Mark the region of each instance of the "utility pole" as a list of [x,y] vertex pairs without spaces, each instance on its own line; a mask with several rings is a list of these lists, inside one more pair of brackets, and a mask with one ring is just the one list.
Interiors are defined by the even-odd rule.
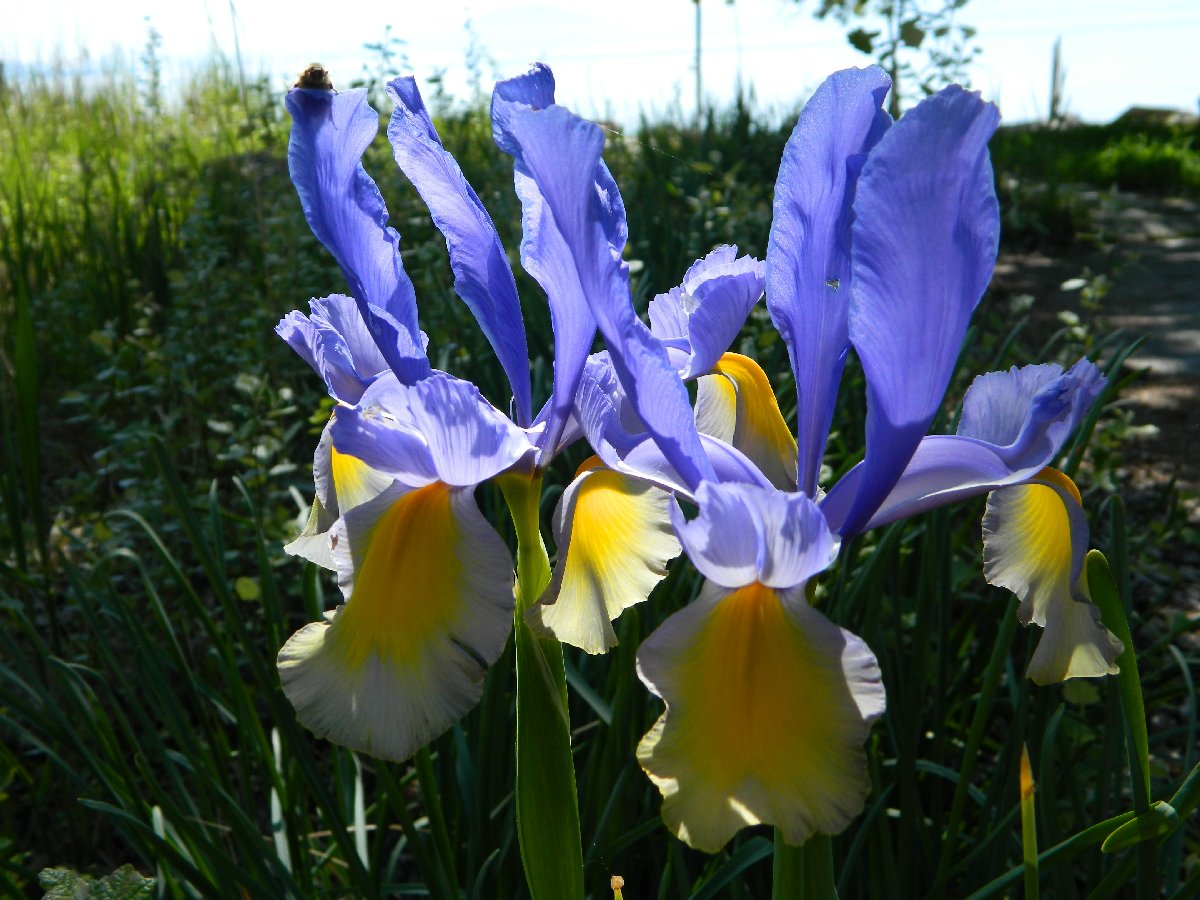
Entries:
[[695,8],[695,46],[694,59],[695,81],[696,125],[699,129],[703,123],[702,92],[701,57],[701,39],[702,35],[701,0],[693,0]]

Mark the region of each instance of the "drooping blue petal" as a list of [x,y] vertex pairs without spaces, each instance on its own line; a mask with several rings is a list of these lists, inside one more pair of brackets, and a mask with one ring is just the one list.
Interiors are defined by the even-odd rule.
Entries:
[[880,108],[891,81],[879,67],[843,70],[829,77],[806,104],[786,145],[776,185],[773,218],[766,259],[767,307],[787,345],[797,387],[798,487],[809,494],[814,493],[849,342],[847,325],[850,296],[850,229],[857,179],[866,155],[887,129],[892,119]]
[[723,588],[738,588],[755,582],[765,560],[765,539],[762,520],[743,491],[735,490],[731,486],[705,483],[698,489],[699,516],[688,522],[676,502],[669,509],[674,530],[686,554],[700,573]]
[[286,105],[294,119],[288,150],[289,171],[312,231],[337,260],[382,355],[404,383],[412,383],[428,375],[430,369],[418,323],[414,288],[400,262],[398,233],[387,225],[387,209],[375,184],[359,162],[364,151],[378,131],[378,116],[367,102],[365,89],[338,93],[321,90],[294,89],[287,94]]
[[512,386],[517,422],[529,426],[532,416],[528,352],[516,285],[505,252],[490,216],[451,155],[443,147],[412,76],[390,81],[387,92],[396,104],[387,133],[398,164],[429,208],[432,218],[446,240],[457,293],[469,307],[492,346]]
[[686,380],[708,373],[733,342],[753,307],[764,294],[764,264],[751,256],[737,257],[737,246],[720,246],[690,267],[681,285],[651,300],[648,309],[652,334],[661,340],[676,343],[689,352],[682,374]]
[[1106,379],[1096,366],[1085,358],[1078,361],[1065,373],[1055,364],[1032,365],[983,375],[975,379],[965,395],[957,434],[988,442],[1005,448],[1005,457],[1011,465],[1017,465],[1019,459],[1028,458],[1030,466],[1035,459],[1052,458],[1088,412],[1105,385]]
[[887,131],[870,154],[857,184],[852,235],[850,337],[867,377],[867,445],[860,491],[844,525],[849,532],[860,530],[894,487],[938,409],[950,378],[970,316],[991,277],[998,246],[999,216],[987,143],[999,120],[996,107],[953,85],[921,103]]
[[1053,460],[1100,393],[1105,379],[1086,358],[1064,373],[1055,365],[1037,365],[979,376],[966,394],[958,434],[926,436],[919,444],[903,474],[866,523],[859,527],[850,526],[847,520],[866,470],[865,463],[852,468],[829,492],[820,504],[833,530],[847,537],[960,499],[1031,479]]
[[676,503],[671,509],[672,524],[687,555],[706,578],[725,588],[736,588],[757,582],[773,588],[786,589],[797,587],[830,565],[836,557],[838,545],[818,507],[804,495],[744,484],[705,483],[695,492],[700,515],[688,523]]
[[277,333],[322,376],[332,397],[347,404],[357,403],[363,392],[388,366],[368,330],[355,301],[349,297],[336,294],[310,302],[311,318],[296,310],[288,314],[275,329]]
[[[596,332],[596,324],[571,263],[570,254],[535,181],[525,167],[516,144],[508,135],[507,124],[514,111],[523,108],[545,109],[554,104],[554,81],[550,68],[539,64],[523,75],[497,84],[492,102],[491,114],[495,141],[499,147],[514,158],[514,185],[523,209],[522,266],[546,292],[551,316],[554,339],[553,392],[549,402],[537,418],[546,425],[538,445],[543,456],[553,456],[569,416],[581,373]],[[594,173],[598,184],[612,182],[607,170],[601,162]],[[624,246],[624,213],[620,208],[615,238]]]
[[507,469],[534,449],[525,432],[487,402],[474,385],[435,370],[430,377],[410,387],[390,378],[381,378],[367,390],[356,409],[338,409],[331,431],[335,447],[413,488],[437,481],[453,486],[466,487],[476,485]]
[[687,390],[661,344],[635,315],[629,291],[627,268],[620,258],[620,247],[613,243],[613,235],[623,233],[623,211],[614,185],[607,189],[595,179],[604,140],[600,129],[557,105],[543,110],[514,103],[504,116],[504,142],[516,152],[515,158],[536,184],[546,206],[539,227],[554,227],[560,234],[568,268],[564,275],[575,278],[608,346],[615,371],[636,412],[689,487],[714,476],[694,426]]

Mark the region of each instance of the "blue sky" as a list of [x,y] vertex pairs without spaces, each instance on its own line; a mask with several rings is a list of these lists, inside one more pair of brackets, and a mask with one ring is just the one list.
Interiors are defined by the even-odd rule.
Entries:
[[[486,55],[485,76],[517,74],[533,59],[548,62],[556,71],[560,99],[581,113],[631,124],[642,109],[650,113],[694,109],[694,4],[688,0],[613,0],[592,4],[562,0],[443,0],[437,3],[402,0],[297,0],[284,6],[267,0],[106,0],[60,0],[54,3],[25,4],[4,13],[5,33],[0,35],[0,58],[25,62],[50,59],[57,51],[70,60],[83,48],[94,61],[119,48],[134,57],[145,39],[147,14],[161,35],[169,73],[187,72],[214,47],[234,56],[234,21],[244,63],[250,73],[267,73],[283,88],[308,61],[322,60],[342,84],[359,75],[369,56],[362,44],[381,40],[387,25],[403,40],[411,69],[420,79],[444,70],[447,86],[459,96],[468,93],[465,64],[468,17]],[[1090,121],[1107,121],[1132,105],[1164,106],[1196,111],[1200,90],[1194,59],[1200,40],[1200,3],[1195,0],[1143,0],[1138,4],[1105,0],[970,0],[959,17],[977,29],[982,53],[972,69],[972,86],[997,103],[1008,122],[1043,117],[1048,103],[1051,49],[1056,37],[1062,37],[1068,110]],[[706,98],[715,103],[728,101],[738,80],[753,87],[760,104],[783,115],[794,109],[831,70],[867,61],[846,44],[842,25],[812,19],[813,0],[798,5],[784,0],[703,0],[702,74]]]

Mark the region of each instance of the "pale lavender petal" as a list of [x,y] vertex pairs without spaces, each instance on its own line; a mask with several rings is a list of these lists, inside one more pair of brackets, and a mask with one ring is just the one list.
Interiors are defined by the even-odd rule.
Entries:
[[515,282],[505,252],[490,216],[453,157],[444,149],[412,77],[404,77],[389,82],[388,93],[396,104],[388,131],[398,165],[413,184],[430,210],[433,220],[446,239],[456,291],[470,309],[493,348],[512,386],[517,422],[527,426],[532,420],[528,351]]
[[811,494],[815,490],[849,342],[847,317],[850,301],[850,230],[857,179],[865,157],[892,122],[881,107],[891,81],[879,67],[842,70],[829,77],[805,105],[784,151],[775,191],[774,214],[766,258],[767,304],[774,322],[786,342],[796,380],[798,404],[799,489]]
[[360,460],[369,467],[392,476],[408,487],[421,487],[439,479],[427,438],[420,431],[411,410],[412,387],[400,383],[394,376],[389,374],[373,383],[364,393],[355,408],[338,407],[329,430],[337,450]]
[[818,507],[804,495],[751,485],[704,483],[695,494],[700,514],[689,523],[676,505],[671,511],[673,525],[686,553],[700,572],[713,582],[727,588],[735,588],[758,582],[774,588],[788,589],[800,586],[833,563],[839,547]]
[[999,219],[987,143],[998,122],[996,107],[954,85],[925,100],[894,125],[871,152],[858,183],[854,209],[849,333],[867,378],[867,446],[860,490],[844,528],[856,532],[868,521],[896,483],[941,404],[971,315],[990,279],[997,252]]
[[354,300],[341,294],[310,301],[311,318],[296,310],[288,314],[276,328],[276,332],[321,375],[331,396],[344,403],[353,404],[358,401],[366,387],[389,367],[370,334]]
[[698,571],[715,584],[728,588],[737,588],[756,582],[765,560],[765,537],[761,518],[743,491],[735,490],[734,486],[703,483],[697,491],[699,515],[689,523],[677,503],[670,506],[670,513],[673,527],[684,551]]
[[975,379],[965,396],[957,433],[963,436],[973,437],[1004,448],[1004,456],[1013,466],[1023,459],[1036,460],[1053,458],[1093,405],[1106,383],[1105,377],[1088,359],[1080,359],[1066,374],[1055,364],[1034,365],[986,374]]
[[681,374],[686,380],[710,372],[717,361],[733,342],[753,307],[764,294],[764,265],[751,256],[736,257],[736,246],[722,246],[712,251],[688,270],[681,285],[651,300],[648,310],[652,334],[660,340],[682,339],[680,344],[690,352]]
[[428,442],[432,459],[440,481],[453,486],[469,486],[481,483],[507,469],[535,450],[525,432],[489,403],[473,384],[436,371],[432,376],[410,388],[410,406],[414,424]]

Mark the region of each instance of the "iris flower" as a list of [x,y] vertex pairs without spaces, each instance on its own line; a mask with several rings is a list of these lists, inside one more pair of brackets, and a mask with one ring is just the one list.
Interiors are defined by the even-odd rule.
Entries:
[[[577,269],[593,274],[584,290],[609,352],[588,362],[577,399],[577,421],[607,469],[670,491],[696,504],[700,515],[690,523],[675,502],[667,505],[673,532],[706,579],[698,600],[666,620],[638,652],[639,675],[667,708],[638,749],[639,760],[664,795],[663,819],[677,835],[699,849],[717,850],[744,824],[774,823],[789,844],[842,829],[860,808],[869,786],[862,746],[871,722],[885,708],[877,663],[867,646],[807,604],[804,585],[832,562],[839,540],[963,497],[992,492],[985,518],[985,568],[988,578],[1021,596],[1020,616],[1046,629],[1028,674],[1039,682],[1111,673],[1121,645],[1100,623],[1081,574],[1087,536],[1077,491],[1066,476],[1047,467],[1097,397],[1105,380],[1092,364],[1030,366],[980,376],[967,392],[955,435],[926,435],[941,406],[971,314],[990,280],[998,246],[999,218],[986,144],[999,120],[994,107],[958,87],[946,88],[894,123],[881,107],[891,83],[881,69],[836,72],[806,105],[784,152],[765,269],[767,307],[789,350],[798,393],[797,437],[786,428],[765,374],[750,358],[723,352],[750,307],[735,289],[706,294],[699,276],[651,302],[649,329],[634,315],[616,258],[609,260],[586,178],[602,141],[590,125],[553,109],[534,116],[522,154],[565,236]],[[853,347],[867,382],[867,432],[864,459],[824,493],[817,481],[845,360]],[[698,263],[691,276],[736,259],[728,247]],[[682,380],[701,378],[694,411]],[[620,611],[597,601],[596,621]],[[561,622],[587,619],[579,609],[555,617]]]
[[[320,622],[307,625],[289,639],[278,655],[281,683],[301,722],[320,736],[379,757],[402,761],[449,727],[478,701],[487,667],[503,652],[515,609],[513,561],[502,539],[480,513],[473,496],[477,485],[500,476],[531,479],[578,430],[570,427],[573,401],[596,328],[558,226],[518,155],[514,177],[523,208],[522,264],[547,293],[554,330],[553,394],[535,416],[532,405],[527,347],[514,278],[491,218],[439,138],[412,78],[400,78],[387,89],[396,106],[388,130],[396,161],[422,197],[447,243],[456,292],[468,305],[496,353],[511,385],[513,419],[500,412],[471,384],[432,368],[418,323],[415,290],[400,261],[399,235],[387,225],[387,210],[360,160],[379,127],[364,91],[292,90],[286,101],[294,120],[288,164],[311,230],[339,262],[351,292],[312,301],[310,315],[293,311],[277,330],[323,378],[337,406],[318,446],[314,467],[317,497],[306,529],[288,549],[335,570],[345,602]],[[511,153],[522,110],[553,108],[553,78],[541,67],[497,86],[492,112],[496,142]],[[603,217],[605,252],[619,258],[626,238],[624,212],[611,176],[597,156],[583,176]]]

